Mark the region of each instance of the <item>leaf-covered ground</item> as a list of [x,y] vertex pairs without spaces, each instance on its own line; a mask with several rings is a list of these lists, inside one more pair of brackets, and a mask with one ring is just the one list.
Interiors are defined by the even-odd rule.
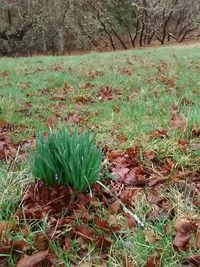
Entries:
[[[2,58],[0,62],[0,235],[0,266],[126,266],[200,266],[200,89],[200,48],[187,46],[183,47],[157,48],[133,51],[109,53],[93,53],[83,56],[18,58],[14,59]],[[103,168],[111,173],[109,178],[92,187],[92,194],[78,194],[70,189],[57,187],[47,188],[43,184],[33,182],[27,160],[27,151],[34,146],[36,132],[46,132],[48,127],[56,128],[63,124],[71,127],[78,126],[97,132],[97,141],[103,145]]]

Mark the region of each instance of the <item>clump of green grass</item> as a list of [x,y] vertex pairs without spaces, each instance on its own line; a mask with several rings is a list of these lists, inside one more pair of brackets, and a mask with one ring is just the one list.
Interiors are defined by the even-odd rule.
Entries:
[[31,158],[32,172],[34,177],[41,180],[48,185],[52,185],[57,184],[71,187],[79,191],[82,191],[88,188],[99,179],[101,163],[101,149],[98,148],[92,135],[88,132],[84,132],[78,133],[77,127],[71,135],[69,129],[63,128],[56,131],[50,131],[47,138],[42,135],[38,135],[36,143],[36,148]]

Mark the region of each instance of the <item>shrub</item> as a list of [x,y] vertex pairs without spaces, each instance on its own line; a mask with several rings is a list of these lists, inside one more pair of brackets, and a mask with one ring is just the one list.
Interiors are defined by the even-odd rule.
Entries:
[[99,149],[95,143],[94,138],[89,132],[82,132],[79,134],[76,128],[72,134],[70,134],[69,129],[62,129],[55,131],[50,131],[46,139],[43,135],[39,135],[36,140],[36,148],[31,157],[31,164],[33,176],[37,179],[42,180],[45,184],[50,185],[58,184],[60,185],[69,186],[79,191],[83,191],[99,179],[101,160],[101,149]]

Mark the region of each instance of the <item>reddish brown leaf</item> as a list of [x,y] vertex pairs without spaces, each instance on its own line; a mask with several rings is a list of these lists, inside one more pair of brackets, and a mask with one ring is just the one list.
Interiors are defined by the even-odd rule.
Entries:
[[174,226],[175,232],[175,236],[173,242],[173,246],[178,249],[183,250],[185,250],[187,247],[191,238],[193,232],[194,233],[196,231],[197,227],[197,225],[189,219],[187,218],[179,218],[181,219],[177,219]]
[[13,249],[18,251],[23,252],[27,247],[27,242],[26,244],[25,240],[16,240],[12,242],[12,245]]
[[96,234],[95,236],[95,231],[87,225],[80,225],[75,227],[74,226],[73,230],[75,234],[83,238],[83,239],[91,241],[91,242],[94,241]]
[[190,256],[186,258],[185,258],[183,262],[184,266],[191,266],[191,263],[193,267],[200,267],[200,255],[192,255],[194,256]]
[[58,117],[56,115],[52,115],[48,118],[47,122],[48,126],[51,126],[52,127],[56,125],[58,121]]
[[132,203],[132,199],[134,194],[134,190],[132,189],[127,189],[121,192],[119,198],[120,196],[121,201],[125,204],[130,204]]
[[8,78],[9,77],[9,73],[6,71],[0,71],[0,77],[3,78]]
[[0,221],[0,239],[3,240],[3,236],[5,235],[6,231],[11,230],[15,228],[16,228],[16,224],[17,223],[13,222]]
[[117,177],[121,180],[125,180],[126,174],[130,171],[129,168],[123,167],[125,168],[121,167],[115,167],[117,168],[113,168],[112,171],[112,175]]
[[108,100],[112,100],[114,98],[113,93],[113,91],[111,87],[107,86],[103,87],[102,87],[99,92],[99,99],[101,100],[105,100],[103,101]]
[[158,258],[150,257],[149,257],[145,265],[145,267],[160,267],[160,260]]
[[108,233],[112,233],[117,231],[119,230],[119,226],[115,225],[110,226],[107,221],[103,220],[99,220],[101,219],[98,217],[96,217],[95,221],[96,227]]
[[200,249],[200,231],[197,232],[196,241],[196,245],[197,249]]
[[91,79],[95,79],[96,77],[100,77],[104,75],[104,72],[102,71],[97,70],[94,70],[87,72],[86,75],[88,77]]
[[189,144],[189,140],[178,140],[178,147],[183,150],[186,150],[188,148]]
[[110,203],[109,210],[111,214],[115,214],[118,213],[119,209],[120,211],[121,204],[119,200],[116,200],[116,201],[111,204]]
[[39,252],[31,256],[29,256],[25,255],[24,257],[20,259],[18,263],[17,262],[16,267],[33,267],[42,262],[47,258],[49,251],[47,250],[45,251]]
[[7,245],[5,242],[1,241],[0,242],[0,254],[5,254],[3,255],[10,254],[12,250],[12,244]]
[[167,131],[165,130],[156,130],[154,131],[149,135],[153,138],[164,138],[168,137]]
[[82,123],[84,120],[80,115],[78,112],[73,112],[69,113],[69,114],[65,119],[66,122],[68,122],[76,124]]
[[141,166],[137,166],[137,167],[131,169],[126,175],[124,180],[123,181],[125,184],[138,186],[142,186],[146,185],[147,181],[146,177],[145,176],[144,174],[143,176],[143,168]]
[[65,237],[64,242],[64,248],[68,251],[72,250],[71,249],[71,240],[67,237]]
[[132,230],[137,226],[137,224],[133,217],[134,216],[129,215],[131,214],[125,213],[125,215],[127,219],[127,227]]
[[192,127],[191,133],[192,137],[200,137],[200,127],[199,129],[195,123],[194,123]]
[[166,158],[165,161],[166,167],[166,169],[169,173],[174,167],[174,163],[170,160],[172,159]]
[[177,116],[173,114],[171,116],[170,123],[170,127],[174,129],[181,129],[183,133],[184,132],[185,132],[187,128],[188,124],[185,118],[181,117],[182,116]]

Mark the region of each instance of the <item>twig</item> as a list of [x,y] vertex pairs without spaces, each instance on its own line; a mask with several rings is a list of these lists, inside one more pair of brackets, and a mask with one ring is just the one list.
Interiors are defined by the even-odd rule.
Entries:
[[113,196],[118,202],[119,200],[119,202],[122,207],[124,212],[129,214],[134,219],[138,225],[139,226],[144,227],[144,224],[136,214],[132,212],[127,208],[126,207],[122,201],[114,194],[111,192],[110,191],[105,185],[98,181],[98,184],[102,186],[103,188],[109,192],[111,196]]

